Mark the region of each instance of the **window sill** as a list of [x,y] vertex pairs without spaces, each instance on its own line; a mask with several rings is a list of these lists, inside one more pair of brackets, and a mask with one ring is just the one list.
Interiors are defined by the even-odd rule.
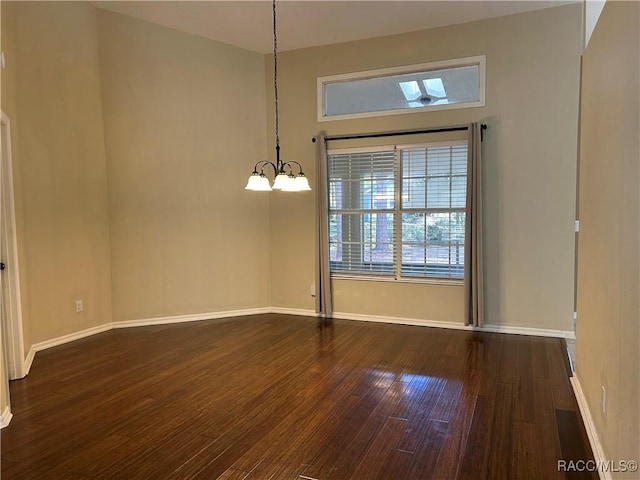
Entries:
[[331,274],[331,279],[335,280],[368,281],[379,282],[413,284],[440,285],[455,286],[464,286],[464,280],[460,279],[432,278],[416,278],[408,277],[396,278],[391,276],[357,275]]

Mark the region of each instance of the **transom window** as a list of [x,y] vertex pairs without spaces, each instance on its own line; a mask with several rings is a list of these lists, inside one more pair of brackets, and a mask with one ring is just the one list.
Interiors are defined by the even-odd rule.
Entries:
[[397,278],[430,278],[463,279],[464,260],[467,156],[467,141],[451,141],[434,143],[335,150],[328,151],[329,197],[329,239],[331,272],[335,275],[363,275]]
[[318,78],[318,119],[321,121],[415,112],[419,110],[435,110],[481,106],[485,105],[485,56],[477,56],[431,63],[328,76]]

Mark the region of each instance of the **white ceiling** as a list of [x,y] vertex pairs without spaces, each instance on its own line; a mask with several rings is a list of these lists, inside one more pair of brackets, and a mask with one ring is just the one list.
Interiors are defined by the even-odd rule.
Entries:
[[[578,2],[582,0],[502,1],[471,0],[461,1],[394,0],[349,1],[279,0],[277,6],[278,50],[287,50],[395,34],[507,15]],[[246,1],[93,1],[95,6],[250,50],[263,53],[271,52],[273,47],[272,30],[272,5],[270,0]]]

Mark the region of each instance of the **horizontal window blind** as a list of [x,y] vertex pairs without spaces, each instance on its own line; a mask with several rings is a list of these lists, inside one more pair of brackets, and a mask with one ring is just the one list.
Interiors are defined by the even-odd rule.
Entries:
[[329,234],[331,270],[335,272],[364,273],[382,275],[394,275],[394,254],[395,242],[394,227],[396,196],[396,159],[395,148],[370,151],[347,151],[343,153],[328,153],[329,191]]
[[466,145],[456,145],[447,147],[429,147],[405,149],[401,151],[402,157],[402,209],[434,209],[465,208],[466,198],[466,183],[467,149]]
[[402,164],[402,207],[401,276],[463,278],[464,252],[467,151],[466,143],[456,145],[423,146],[401,150]]
[[330,151],[328,156],[329,190],[329,219],[331,271],[335,273],[389,275],[408,277],[463,278],[466,193],[467,147],[465,142],[453,141],[411,146],[344,150]]

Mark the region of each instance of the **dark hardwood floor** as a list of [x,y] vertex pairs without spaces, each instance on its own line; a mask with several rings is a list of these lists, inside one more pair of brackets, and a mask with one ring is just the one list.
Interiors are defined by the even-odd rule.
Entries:
[[114,330],[38,353],[28,378],[10,383],[13,422],[1,432],[1,479],[123,479],[318,479],[322,480],[467,479],[597,479],[597,474],[558,472],[558,460],[593,460],[569,381],[563,341],[555,339],[347,321],[319,323],[314,319],[282,315],[258,316],[175,325]]

